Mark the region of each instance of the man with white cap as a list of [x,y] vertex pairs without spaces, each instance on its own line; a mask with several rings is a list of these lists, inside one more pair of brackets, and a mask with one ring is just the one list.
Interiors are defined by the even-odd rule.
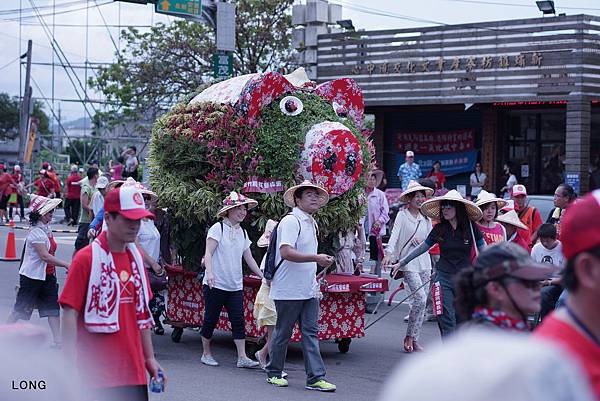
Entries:
[[567,263],[563,273],[562,284],[569,293],[565,306],[556,310],[553,314],[543,320],[542,324],[535,332],[538,337],[549,340],[562,346],[579,361],[592,385],[596,397],[600,400],[600,233],[600,190],[595,190],[570,207],[561,224],[562,228],[561,242]]
[[406,161],[399,167],[397,175],[401,181],[402,189],[403,191],[406,190],[411,180],[418,181],[422,174],[420,167],[417,163],[414,163],[414,152],[410,150],[406,151],[405,159]]
[[521,184],[517,184],[513,186],[512,194],[512,198],[514,201],[514,206],[520,220],[528,227],[530,232],[532,245],[536,243],[538,238],[537,230],[543,222],[539,211],[535,207],[528,205],[527,198],[527,191],[525,186]]
[[107,193],[104,206],[107,228],[88,246],[79,251],[72,261],[66,283],[59,299],[63,312],[63,337],[67,361],[76,361],[79,373],[83,376],[80,381],[87,385],[86,393],[94,400],[138,401],[148,399],[146,372],[155,380],[166,380],[161,367],[155,358],[151,338],[150,329],[154,324],[149,305],[152,295],[140,250],[135,244],[142,218],[155,218],[145,207],[142,194],[138,188],[130,186],[114,189]]
[[277,236],[275,262],[280,264],[275,273],[271,283],[270,298],[274,300],[277,314],[277,320],[271,344],[270,359],[266,369],[268,375],[267,382],[278,387],[287,387],[289,382],[282,376],[288,345],[297,321],[300,327],[307,379],[305,389],[332,392],[336,390],[336,386],[325,380],[325,368],[320,352],[318,336],[319,302],[319,285],[316,280],[317,265],[327,268],[335,261],[332,256],[318,253],[317,225],[312,215],[328,202],[329,196],[326,190],[319,186],[306,181],[288,189],[284,195],[285,204],[294,209],[280,221],[276,232]]

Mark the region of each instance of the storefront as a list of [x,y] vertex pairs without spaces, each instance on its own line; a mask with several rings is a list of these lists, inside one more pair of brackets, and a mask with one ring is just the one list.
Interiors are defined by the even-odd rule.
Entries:
[[375,116],[375,140],[379,164],[385,169],[391,187],[399,184],[395,175],[404,153],[409,147],[417,153],[426,171],[434,160],[441,160],[444,171],[449,171],[449,187],[466,183],[476,160],[480,160],[489,178],[487,190],[497,191],[504,184],[503,165],[507,164],[531,193],[550,194],[563,180],[572,183],[584,192],[597,183],[600,155],[600,56],[596,49],[600,41],[600,18],[583,15],[445,26],[318,35],[317,81],[324,81],[345,76],[353,77],[362,88],[367,112]]

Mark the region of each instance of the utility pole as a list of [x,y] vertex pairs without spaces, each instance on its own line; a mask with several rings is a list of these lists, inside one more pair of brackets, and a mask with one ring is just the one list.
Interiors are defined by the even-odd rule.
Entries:
[[32,89],[30,85],[32,53],[32,40],[28,40],[28,48],[27,53],[21,56],[21,58],[27,57],[26,69],[25,86],[24,95],[21,103],[19,133],[19,152],[18,156],[19,160],[23,160],[24,157],[28,134],[29,121],[32,107],[31,99],[32,95]]

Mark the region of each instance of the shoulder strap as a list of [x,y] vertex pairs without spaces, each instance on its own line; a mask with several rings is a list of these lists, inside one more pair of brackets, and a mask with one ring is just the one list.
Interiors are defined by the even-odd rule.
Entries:
[[416,232],[417,232],[421,222],[421,220],[418,220],[417,225],[413,233],[412,234],[401,249],[398,255],[401,255],[403,250],[406,248],[416,234]]
[[475,252],[476,257],[480,256],[479,255],[479,250],[477,246],[476,240],[474,234],[473,226],[473,222],[471,221],[469,221],[469,225],[473,242],[473,244]]

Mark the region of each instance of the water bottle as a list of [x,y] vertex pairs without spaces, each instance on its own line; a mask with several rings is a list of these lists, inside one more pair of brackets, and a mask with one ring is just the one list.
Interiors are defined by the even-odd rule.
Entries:
[[150,391],[156,393],[160,393],[164,391],[164,376],[163,372],[160,368],[158,371],[158,380],[153,377],[151,379],[149,387],[150,387]]

